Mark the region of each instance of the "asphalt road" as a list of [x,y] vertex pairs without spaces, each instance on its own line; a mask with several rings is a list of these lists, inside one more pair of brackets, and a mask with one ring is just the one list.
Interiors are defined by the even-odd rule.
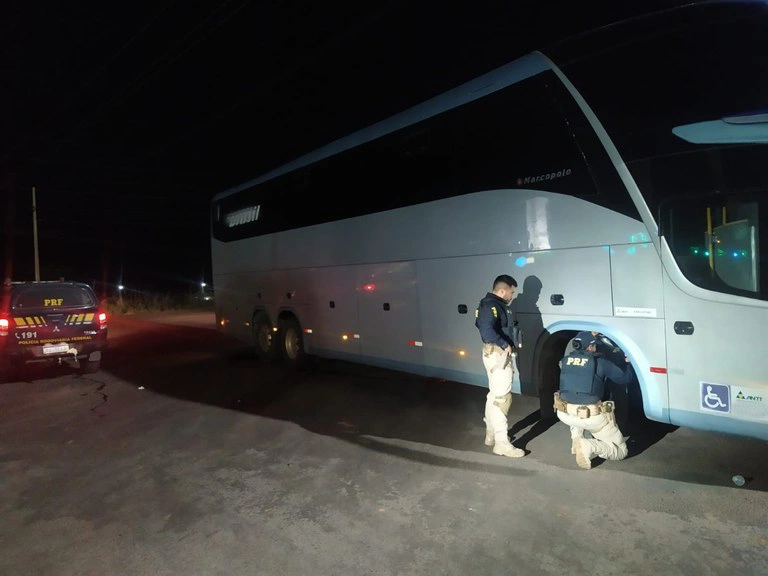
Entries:
[[[0,575],[19,575],[354,575],[497,574],[768,575],[768,443],[642,422],[632,424],[629,459],[602,463],[589,471],[579,469],[570,453],[569,433],[563,424],[543,425],[537,419],[538,399],[515,397],[510,415],[516,445],[530,452],[522,460],[494,456],[483,444],[484,389],[326,360],[299,374],[258,362],[238,344],[217,333],[210,313],[112,317],[108,350],[100,373],[81,377],[65,369],[34,372],[25,381],[0,384]],[[735,473],[745,475],[748,483],[739,489],[730,480]]]

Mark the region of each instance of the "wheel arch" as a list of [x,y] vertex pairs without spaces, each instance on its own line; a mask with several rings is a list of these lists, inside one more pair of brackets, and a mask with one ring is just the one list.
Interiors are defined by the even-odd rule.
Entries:
[[[661,401],[650,397],[648,385],[637,367],[649,364],[643,351],[630,336],[602,324],[591,322],[561,321],[553,324],[544,330],[537,341],[534,353],[534,374],[540,384],[543,379],[559,377],[559,367],[557,363],[563,356],[569,341],[580,331],[592,331],[597,332],[607,337],[619,347],[633,366],[637,388],[635,395],[630,395],[631,408],[641,408],[645,415],[656,412],[652,406]],[[557,381],[555,389],[560,385]]]

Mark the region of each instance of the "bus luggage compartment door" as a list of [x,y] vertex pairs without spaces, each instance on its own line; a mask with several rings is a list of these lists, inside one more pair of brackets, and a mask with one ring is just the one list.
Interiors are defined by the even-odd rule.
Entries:
[[398,262],[372,265],[359,266],[357,279],[361,344],[361,353],[372,363],[384,367],[422,373],[423,358],[422,337],[420,329],[420,316],[415,264],[411,262]]

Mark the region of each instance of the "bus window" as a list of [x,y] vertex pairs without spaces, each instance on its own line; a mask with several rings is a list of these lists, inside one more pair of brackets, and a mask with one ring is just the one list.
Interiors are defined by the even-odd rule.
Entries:
[[759,257],[756,241],[757,227],[752,224],[750,219],[746,219],[725,223],[713,229],[711,237],[712,247],[711,253],[713,258],[712,267],[715,275],[729,286],[741,290],[757,293],[759,280],[757,273],[757,264]]
[[[765,289],[765,277],[768,272],[765,258],[766,250],[761,244],[761,222],[765,222],[765,201],[755,196],[735,195],[731,196],[715,195],[702,198],[688,196],[661,203],[662,233],[666,238],[671,250],[683,273],[691,282],[703,288],[745,296],[768,299]],[[762,225],[763,237],[767,234]]]

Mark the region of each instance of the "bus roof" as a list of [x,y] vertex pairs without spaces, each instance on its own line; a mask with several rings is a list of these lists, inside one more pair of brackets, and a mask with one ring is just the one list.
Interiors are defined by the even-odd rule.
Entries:
[[261,176],[243,183],[220,193],[214,197],[214,201],[254,186],[294,170],[376,139],[387,134],[484,96],[526,79],[552,67],[547,58],[538,53],[532,53],[513,61],[393,116],[329,143],[290,162],[272,170]]

